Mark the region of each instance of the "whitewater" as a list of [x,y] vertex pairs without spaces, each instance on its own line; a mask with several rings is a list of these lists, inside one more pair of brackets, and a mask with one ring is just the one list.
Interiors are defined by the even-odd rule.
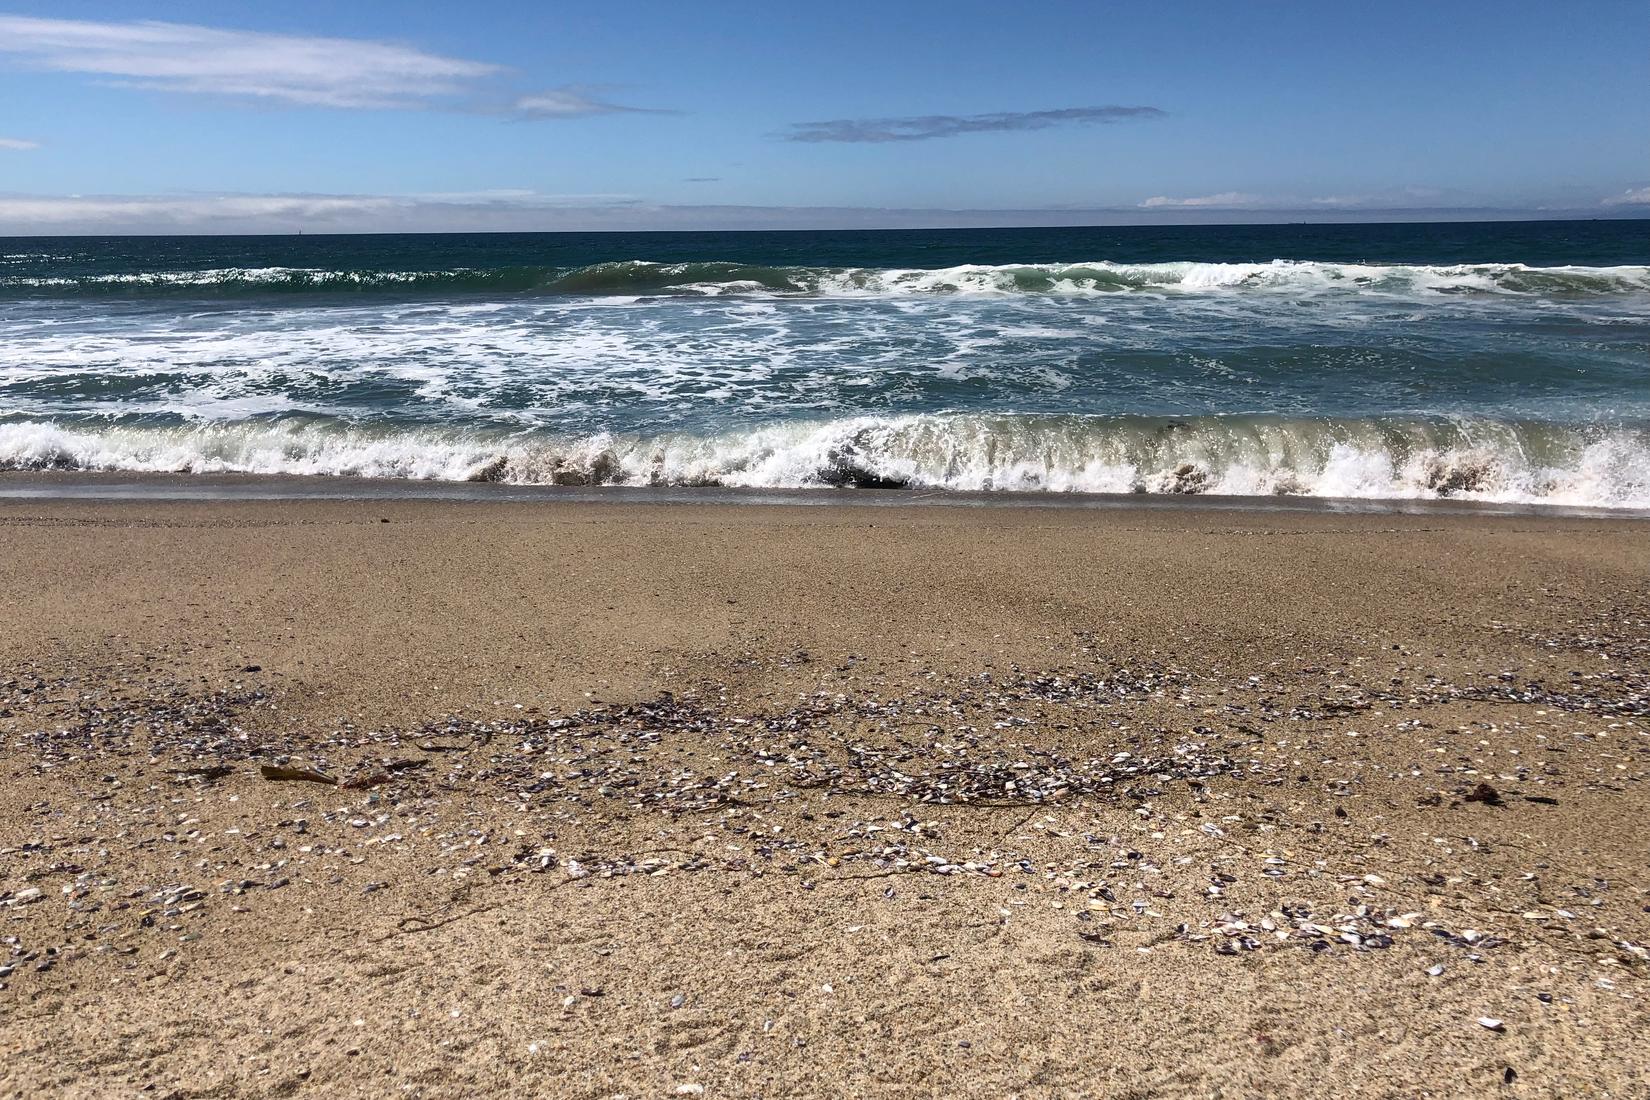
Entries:
[[1440,243],[1419,227],[1361,227],[1336,237],[1323,227],[1223,230],[1146,242],[1123,231],[1007,231],[803,240],[788,234],[704,234],[700,240],[410,238],[0,241],[0,470],[340,475],[557,485],[889,488],[1396,499],[1434,498],[1650,509],[1650,269],[1638,241],[1619,228],[1550,225],[1515,239],[1485,226]]

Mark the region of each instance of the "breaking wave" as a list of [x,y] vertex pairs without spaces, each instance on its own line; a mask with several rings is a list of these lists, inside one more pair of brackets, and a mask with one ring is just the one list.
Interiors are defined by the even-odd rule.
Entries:
[[1191,418],[930,414],[778,423],[741,433],[560,436],[410,427],[376,430],[325,418],[152,426],[33,421],[0,423],[0,469],[333,475],[562,485],[912,488],[953,490],[1260,495],[1289,494],[1331,498],[1433,498],[1650,509],[1650,426],[1465,419],[1372,418],[1358,419],[1210,416]]
[[964,265],[936,269],[772,266],[727,262],[664,263],[634,260],[565,268],[542,266],[397,271],[275,267],[152,272],[0,276],[0,296],[63,297],[90,295],[172,294],[201,297],[331,293],[534,294],[585,296],[726,295],[853,297],[940,294],[983,295],[1098,295],[1124,292],[1197,293],[1256,291],[1570,296],[1650,292],[1650,266],[1529,266],[1521,264],[1369,265],[1279,259],[1257,263],[1176,262],[1125,264],[1102,261],[1064,264]]

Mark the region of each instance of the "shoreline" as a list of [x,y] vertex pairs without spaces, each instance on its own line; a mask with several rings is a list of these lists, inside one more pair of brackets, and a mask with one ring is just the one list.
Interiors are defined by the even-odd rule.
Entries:
[[1650,520],[1427,510],[1416,514],[1177,507],[924,507],[779,505],[587,502],[560,491],[509,505],[401,496],[274,499],[0,497],[0,1035],[0,1094],[411,1095],[706,1095],[1337,1096],[1640,1095],[1650,1083],[1650,881],[1634,821],[1650,806]]
[[1199,493],[1103,493],[921,489],[598,486],[565,486],[326,475],[216,473],[208,474],[58,471],[45,472],[0,471],[0,501],[34,500],[267,501],[427,501],[431,502],[786,506],[1013,508],[1161,512],[1216,512],[1293,513],[1323,515],[1506,516],[1632,520],[1650,519],[1650,509],[1429,498],[1342,498],[1299,495],[1240,496]]

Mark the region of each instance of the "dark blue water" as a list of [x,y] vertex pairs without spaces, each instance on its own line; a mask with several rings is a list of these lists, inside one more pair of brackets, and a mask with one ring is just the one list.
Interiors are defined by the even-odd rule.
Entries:
[[329,473],[569,484],[820,485],[1467,498],[1650,507],[1650,221],[919,231],[0,239],[0,467]]
[[8,293],[17,292],[13,279],[274,267],[328,271],[400,271],[570,269],[608,262],[646,258],[665,263],[724,261],[753,265],[804,267],[941,268],[967,264],[1054,264],[1101,258],[1127,264],[1172,262],[1245,263],[1279,257],[1342,263],[1439,265],[1511,262],[1540,267],[1568,265],[1605,266],[1650,264],[1650,220],[1326,225],[1265,225],[929,230],[449,234],[0,238],[0,254],[7,254]]

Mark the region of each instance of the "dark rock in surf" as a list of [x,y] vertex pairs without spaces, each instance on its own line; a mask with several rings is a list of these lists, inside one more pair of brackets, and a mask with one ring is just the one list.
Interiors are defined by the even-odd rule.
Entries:
[[593,486],[618,483],[624,480],[624,472],[616,457],[610,452],[604,451],[597,455],[586,466],[565,460],[559,462],[551,475],[552,484],[560,486]]
[[501,455],[469,474],[466,480],[475,483],[495,483],[503,481],[509,464],[508,456]]
[[905,478],[885,475],[874,470],[865,462],[855,441],[831,449],[827,454],[827,462],[816,474],[817,479],[824,484],[837,488],[908,489],[913,485]]
[[1492,472],[1490,464],[1485,462],[1448,463],[1440,459],[1434,459],[1428,463],[1426,474],[1426,486],[1438,495],[1446,497],[1459,492],[1478,492],[1489,488]]
[[1173,472],[1172,477],[1167,486],[1167,492],[1175,494],[1197,494],[1207,490],[1211,478],[1208,472],[1191,463],[1187,463],[1180,466]]
[[589,472],[577,466],[565,465],[558,465],[552,472],[550,476],[551,485],[565,487],[573,487],[588,486],[594,483]]

